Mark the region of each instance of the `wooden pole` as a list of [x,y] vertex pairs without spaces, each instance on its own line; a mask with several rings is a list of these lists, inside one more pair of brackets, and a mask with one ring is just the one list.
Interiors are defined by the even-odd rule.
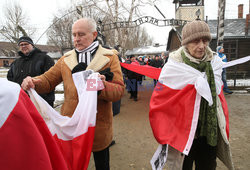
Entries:
[[226,0],[218,0],[218,24],[217,28],[218,32],[217,30],[218,33],[217,38],[218,36],[217,41],[217,46],[221,45],[222,46],[223,46],[224,36],[224,22],[225,12],[225,8]]

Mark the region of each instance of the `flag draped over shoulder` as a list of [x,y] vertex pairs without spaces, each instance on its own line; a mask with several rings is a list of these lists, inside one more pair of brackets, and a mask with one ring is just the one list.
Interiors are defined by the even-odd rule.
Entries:
[[[149,117],[154,136],[160,144],[168,144],[186,155],[189,153],[195,134],[198,121],[201,97],[208,101],[210,106],[213,102],[209,85],[207,81],[205,72],[201,72],[183,63],[179,63],[169,59],[167,64],[163,68],[160,75],[158,84],[157,84],[151,97]],[[227,122],[227,132],[229,132],[228,121],[228,114],[227,105],[222,90],[222,86],[223,84],[221,80],[222,63],[218,57],[216,57],[210,62],[213,68],[215,79],[217,96],[219,95]]]
[[125,63],[120,63],[122,67],[123,67],[129,70],[137,73],[143,75],[147,76],[153,79],[158,79],[161,71],[161,68],[157,68],[147,65],[139,65],[139,63],[133,62],[131,64]]
[[26,93],[22,90],[18,84],[5,80],[7,79],[0,78],[0,82],[1,86],[0,91],[0,151],[0,170],[33,170],[31,169],[39,170],[64,170],[68,169],[64,159],[61,152],[43,119],[38,112]]
[[[70,170],[86,170],[88,167],[90,157],[94,138],[94,133],[96,121],[97,105],[97,90],[100,90],[104,88],[102,82],[98,76],[98,73],[94,73],[91,69],[86,71],[78,72],[73,74],[73,79],[77,90],[79,102],[72,117],[62,116],[52,108],[32,89],[29,93],[32,100],[43,117],[46,123],[60,148]],[[96,85],[96,88],[89,87],[95,85]],[[92,81],[88,85],[88,80]],[[94,85],[93,82],[98,82]]]

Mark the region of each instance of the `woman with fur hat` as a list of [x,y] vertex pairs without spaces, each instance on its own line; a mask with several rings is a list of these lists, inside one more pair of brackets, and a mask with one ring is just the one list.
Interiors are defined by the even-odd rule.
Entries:
[[[182,45],[178,50],[171,53],[168,61],[163,68],[159,78],[159,82],[154,91],[151,98],[149,118],[154,135],[157,141],[162,145],[167,145],[168,151],[167,162],[170,169],[192,170],[194,162],[196,170],[216,170],[216,156],[230,169],[234,169],[231,156],[229,141],[228,111],[226,102],[223,94],[221,77],[222,67],[222,62],[208,46],[211,39],[210,31],[208,25],[203,21],[196,20],[189,23],[184,26],[182,32]],[[158,84],[161,89],[158,89]]]

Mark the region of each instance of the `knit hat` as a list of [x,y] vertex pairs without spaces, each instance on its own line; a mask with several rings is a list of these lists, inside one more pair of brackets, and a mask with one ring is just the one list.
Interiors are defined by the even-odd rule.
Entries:
[[26,42],[32,45],[33,47],[34,45],[34,44],[31,38],[30,38],[26,36],[22,36],[24,37],[20,37],[18,41],[18,45],[22,42]]
[[206,38],[210,41],[211,41],[211,37],[210,30],[208,24],[203,21],[197,20],[196,20],[189,23],[188,23],[183,27],[182,32],[182,40],[181,44],[184,45],[185,45],[190,42],[196,39],[202,38]]
[[223,48],[222,46],[218,46],[216,49],[217,53],[218,52]]

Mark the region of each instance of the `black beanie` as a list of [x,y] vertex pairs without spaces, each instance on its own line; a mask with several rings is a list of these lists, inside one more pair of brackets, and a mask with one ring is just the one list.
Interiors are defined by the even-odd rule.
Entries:
[[30,38],[26,36],[22,36],[24,37],[20,37],[18,41],[18,45],[22,42],[26,42],[32,45],[33,47],[34,45],[34,44],[31,38]]

